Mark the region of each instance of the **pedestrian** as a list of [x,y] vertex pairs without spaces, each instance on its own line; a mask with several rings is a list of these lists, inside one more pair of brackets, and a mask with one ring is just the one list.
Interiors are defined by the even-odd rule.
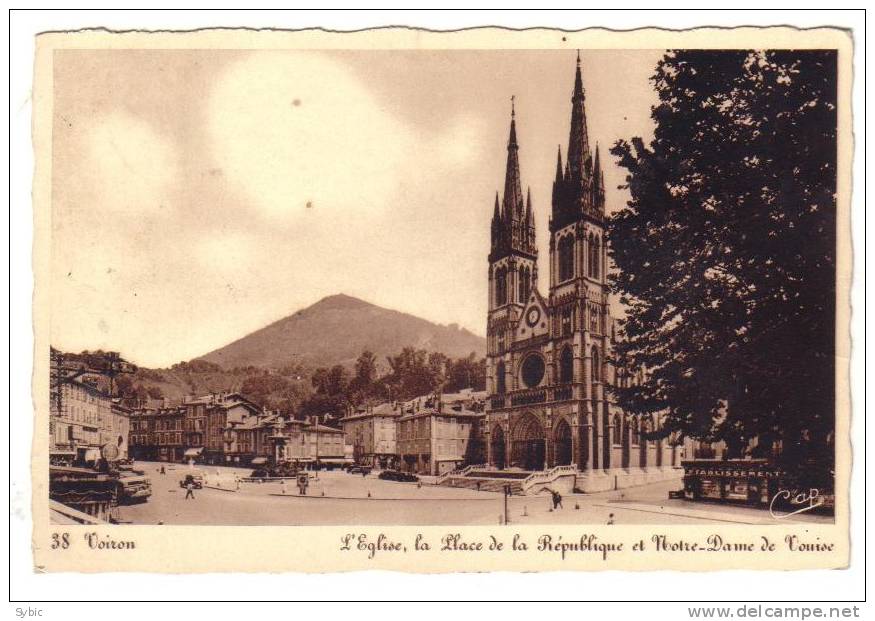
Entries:
[[610,513],[606,524],[608,525],[612,525],[615,523],[614,520],[614,514],[612,513]]
[[165,467],[162,465],[160,469],[160,473],[161,475],[165,475],[166,474]]
[[185,498],[186,500],[190,498],[194,500],[194,495],[193,491],[194,487],[193,482],[189,480],[189,481],[186,482],[186,493]]
[[553,503],[553,509],[562,508],[562,498],[560,494],[555,490],[551,490],[552,499]]

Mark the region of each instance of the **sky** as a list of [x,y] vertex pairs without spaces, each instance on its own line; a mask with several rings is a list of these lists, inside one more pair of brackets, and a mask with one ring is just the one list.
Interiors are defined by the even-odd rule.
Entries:
[[[65,351],[112,349],[139,365],[159,367],[200,356],[332,294],[343,293],[443,324],[453,323],[485,335],[490,222],[496,190],[503,189],[511,95],[515,100],[522,183],[531,188],[540,252],[542,293],[547,291],[548,220],[557,146],[567,147],[576,55],[567,51],[370,51],[64,50],[55,52],[52,179],[51,344]],[[601,146],[609,212],[625,204],[624,173],[606,151],[618,138],[652,137],[650,107],[657,101],[649,80],[662,51],[581,50],[590,141]]]

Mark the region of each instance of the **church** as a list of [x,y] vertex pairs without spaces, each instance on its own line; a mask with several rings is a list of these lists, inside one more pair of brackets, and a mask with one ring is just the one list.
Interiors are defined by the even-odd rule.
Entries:
[[659,421],[627,416],[614,403],[608,387],[615,382],[634,382],[638,379],[611,364],[611,351],[618,327],[609,309],[605,228],[605,184],[598,144],[593,154],[588,136],[585,93],[578,54],[572,98],[570,133],[564,163],[560,146],[557,157],[549,225],[548,287],[546,297],[539,289],[538,253],[531,191],[524,193],[520,172],[515,110],[511,115],[503,196],[496,195],[491,225],[491,247],[488,257],[487,388],[485,441],[490,469],[530,472],[557,469],[576,472],[575,486],[583,491],[600,491],[680,476],[684,447],[666,439],[649,441],[642,434],[655,429]]

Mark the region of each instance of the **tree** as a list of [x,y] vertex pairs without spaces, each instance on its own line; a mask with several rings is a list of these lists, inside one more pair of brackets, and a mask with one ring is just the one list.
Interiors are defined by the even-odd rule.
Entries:
[[405,346],[399,354],[386,357],[391,371],[382,380],[392,400],[404,400],[430,393],[438,386],[438,378],[435,373],[435,368],[428,365],[428,351]]
[[466,388],[470,388],[476,391],[485,390],[485,375],[486,371],[485,362],[485,358],[478,359],[473,351],[468,357],[450,361],[447,372],[447,379],[446,390],[449,392],[456,392]]
[[828,439],[834,430],[835,224],[837,96],[836,54],[832,51],[674,51],[663,56],[652,79],[661,102],[653,108],[654,140],[646,147],[641,138],[617,142],[611,151],[626,170],[631,201],[608,220],[612,258],[620,272],[611,276],[628,312],[615,356],[617,365],[647,370],[640,385],[615,388],[620,403],[632,414],[660,412],[667,416],[663,430],[742,447],[756,437],[764,451],[780,440],[787,466],[816,460],[828,471],[833,461]]
[[376,382],[378,374],[375,353],[365,349],[355,362],[355,374],[349,385],[349,394],[350,402],[355,405],[359,405],[375,396],[378,389]]

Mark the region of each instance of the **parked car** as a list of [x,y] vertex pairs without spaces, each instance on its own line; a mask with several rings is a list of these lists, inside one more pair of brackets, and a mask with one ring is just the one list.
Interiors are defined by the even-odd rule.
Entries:
[[266,468],[257,468],[250,473],[249,478],[256,479],[264,479],[269,478],[272,476],[270,471]]
[[146,502],[152,493],[150,478],[145,475],[143,471],[130,470],[121,472],[118,482],[118,500],[119,504],[130,504],[142,502]]
[[184,478],[179,481],[180,488],[186,488],[190,483],[194,489],[202,489],[204,480],[203,474],[198,472],[196,473],[190,473],[186,474]]
[[370,466],[352,466],[347,469],[350,474],[362,474],[366,475],[371,473],[372,469]]
[[294,478],[302,470],[297,464],[284,462],[277,465],[261,467],[253,469],[248,478],[257,479],[280,478]]
[[401,482],[419,482],[419,477],[413,474],[395,470],[384,470],[379,474],[379,478],[385,480],[389,480]]

